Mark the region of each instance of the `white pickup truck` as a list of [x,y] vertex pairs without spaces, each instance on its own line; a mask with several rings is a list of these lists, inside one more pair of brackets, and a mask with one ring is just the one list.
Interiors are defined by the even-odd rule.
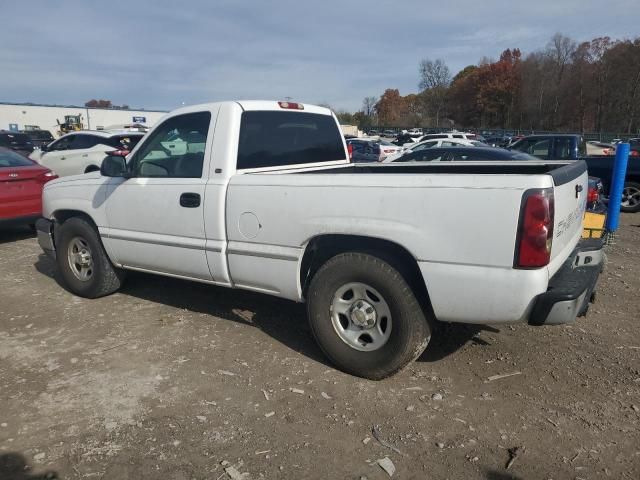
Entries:
[[[269,101],[240,101],[199,105],[175,110],[158,123],[127,157],[106,157],[99,172],[63,178],[47,183],[43,195],[44,218],[37,222],[39,244],[56,261],[61,277],[71,292],[91,299],[118,291],[129,269],[224,286],[252,290],[307,303],[309,320],[316,340],[333,363],[346,372],[377,380],[399,371],[423,353],[438,322],[559,324],[568,322],[585,313],[604,261],[601,243],[580,241],[587,190],[587,174],[584,162],[443,162],[436,164],[350,164],[338,122],[330,110],[306,104]],[[185,144],[179,151],[165,147],[178,139]]]

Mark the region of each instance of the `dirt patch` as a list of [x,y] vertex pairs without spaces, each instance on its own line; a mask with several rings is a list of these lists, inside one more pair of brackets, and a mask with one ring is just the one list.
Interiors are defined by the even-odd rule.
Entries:
[[572,325],[557,327],[443,325],[420,360],[393,378],[376,383],[352,377],[333,369],[312,341],[302,306],[274,298],[146,275],[131,275],[120,293],[94,301],[73,297],[56,283],[53,263],[40,253],[36,240],[23,231],[0,232],[0,478],[44,478],[45,473],[63,478],[156,478],[191,479],[232,478],[230,467],[253,478],[387,478],[388,458],[395,469],[394,478],[631,478],[640,477],[640,216],[624,215],[617,243],[608,249],[609,265],[599,284],[598,300],[587,316]]

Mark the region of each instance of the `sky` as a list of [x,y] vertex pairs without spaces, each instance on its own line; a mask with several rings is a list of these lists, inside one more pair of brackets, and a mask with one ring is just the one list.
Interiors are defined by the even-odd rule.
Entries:
[[336,110],[358,111],[365,96],[380,96],[386,88],[398,88],[402,95],[418,92],[420,60],[442,58],[454,74],[468,64],[477,64],[482,57],[497,58],[504,49],[518,47],[525,53],[543,48],[556,31],[582,42],[600,36],[629,39],[640,34],[638,23],[638,0],[539,0],[526,2],[487,0],[438,1],[400,0],[335,1],[243,0],[166,0],[51,1],[32,0],[5,2],[0,6],[0,101],[77,105],[94,98],[138,108],[170,110],[182,105],[233,99],[284,99],[288,97],[301,102],[329,104]]

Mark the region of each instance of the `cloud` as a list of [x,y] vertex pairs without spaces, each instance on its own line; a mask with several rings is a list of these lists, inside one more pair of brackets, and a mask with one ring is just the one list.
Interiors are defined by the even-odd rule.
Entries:
[[387,88],[398,88],[404,94],[417,91],[419,61],[424,58],[444,58],[454,73],[466,65],[476,63],[482,56],[497,57],[504,48],[518,47],[526,52],[543,47],[557,30],[580,41],[598,36],[629,37],[637,31],[632,0],[610,0],[605,9],[630,15],[602,15],[603,6],[576,0],[527,2],[521,6],[512,2],[463,0],[446,4],[416,0],[396,1],[334,1],[313,2],[285,0],[259,1],[217,1],[195,0],[188,2],[138,0],[134,3],[117,0],[99,4],[75,0],[62,2],[32,0],[3,4],[3,27],[0,31],[0,100],[79,104],[91,98],[103,98],[137,107],[171,109],[181,104],[240,98],[281,98],[288,96],[307,102],[326,102],[337,108],[358,109],[364,96],[379,95]]

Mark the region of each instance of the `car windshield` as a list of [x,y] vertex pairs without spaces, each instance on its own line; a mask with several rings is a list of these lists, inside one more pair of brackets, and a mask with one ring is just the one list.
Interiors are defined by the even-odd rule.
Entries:
[[20,133],[0,133],[0,141],[7,145],[19,145],[30,144],[31,140],[26,134]]
[[131,151],[139,142],[143,136],[141,135],[119,135],[121,136],[112,137],[112,141],[114,142],[114,145],[117,149],[119,144],[123,149]]
[[49,141],[53,140],[53,136],[52,135],[49,131],[44,130],[36,131],[38,130],[34,131],[30,131],[26,133],[25,134],[29,136],[31,138],[37,140],[44,140]]
[[16,167],[29,166],[33,165],[33,162],[22,156],[9,150],[0,149],[0,168],[7,168]]
[[510,158],[514,160],[540,160],[539,158],[523,152],[515,151],[512,150],[510,153],[511,153]]
[[396,146],[392,143],[382,139],[378,141],[378,143],[384,146]]

